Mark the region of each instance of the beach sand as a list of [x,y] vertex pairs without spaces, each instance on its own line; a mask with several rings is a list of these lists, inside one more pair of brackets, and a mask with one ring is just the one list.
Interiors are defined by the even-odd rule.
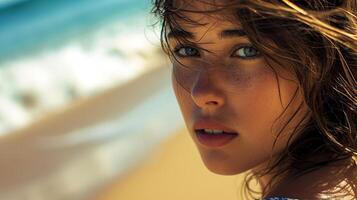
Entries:
[[133,169],[99,194],[96,200],[240,200],[240,184],[244,175],[224,176],[215,174],[211,172],[205,167],[193,142],[185,129],[183,129],[172,135],[154,150],[154,153],[149,156],[147,160],[137,168]]

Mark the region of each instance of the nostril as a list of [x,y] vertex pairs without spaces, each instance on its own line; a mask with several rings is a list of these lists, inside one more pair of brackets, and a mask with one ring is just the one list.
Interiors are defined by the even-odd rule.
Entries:
[[219,103],[215,101],[210,101],[205,104],[212,105],[217,105]]

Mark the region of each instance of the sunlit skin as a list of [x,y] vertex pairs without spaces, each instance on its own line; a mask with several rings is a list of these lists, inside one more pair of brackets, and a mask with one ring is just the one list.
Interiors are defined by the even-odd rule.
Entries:
[[[233,14],[233,10],[224,10],[223,12],[207,13],[184,12],[185,16],[201,24],[190,24],[180,18],[175,20],[184,31],[170,30],[168,34],[169,47],[174,55],[170,57],[173,65],[172,80],[172,85],[188,131],[198,150],[204,164],[211,172],[223,175],[236,175],[250,170],[254,173],[268,166],[268,162],[272,160],[287,147],[289,137],[293,142],[299,135],[300,131],[293,132],[297,128],[303,128],[311,117],[309,110],[304,98],[303,91],[296,76],[292,72],[290,63],[277,57],[279,64],[259,54],[251,43],[247,35],[242,34],[244,28]],[[350,160],[346,159],[298,177],[280,177],[282,181],[277,187],[273,188],[267,196],[283,196],[298,197],[304,199],[321,199],[319,195],[329,191],[336,191],[337,186],[345,186],[347,182],[357,184],[357,172],[355,166],[349,166]],[[204,118],[209,118],[222,124],[238,132],[239,136],[224,146],[208,148],[199,143],[193,127],[195,122]],[[216,9],[210,5],[197,1],[178,0],[174,2],[176,6],[186,10],[203,11]],[[259,179],[262,189],[271,181],[271,173]],[[196,73],[180,73],[183,66],[196,68]],[[183,38],[189,41],[189,44],[179,43]],[[341,170],[347,172],[336,176],[336,172]],[[356,194],[351,193],[351,199],[355,198]],[[273,144],[277,137],[278,139],[273,149]],[[222,69],[235,69],[228,72]],[[297,114],[290,120],[294,113]]]
[[[206,25],[190,25],[183,21],[178,21],[185,31],[192,33],[194,37],[188,39],[199,47],[210,51],[201,51],[198,47],[199,56],[187,56],[183,58],[176,55],[177,60],[186,65],[205,65],[212,67],[236,66],[238,81],[233,86],[218,74],[211,74],[203,70],[197,76],[196,80],[192,85],[189,90],[185,90],[176,80],[172,73],[172,85],[185,122],[191,136],[197,147],[205,166],[212,172],[223,175],[234,175],[253,169],[264,167],[271,155],[275,155],[283,150],[291,133],[307,110],[297,79],[285,67],[272,62],[277,75],[262,56],[250,57],[250,59],[244,59],[244,53],[238,51],[237,46],[243,44],[247,45],[251,44],[247,36],[238,36],[222,37],[223,30],[232,30],[243,29],[238,21],[232,22],[224,19],[218,14],[212,15],[193,13],[184,13],[190,18]],[[208,148],[201,145],[197,140],[193,127],[194,123],[204,117],[209,117],[237,131],[240,135],[228,144],[218,148]],[[280,135],[272,152],[272,146],[278,131],[287,120],[297,109],[300,104],[304,105],[301,110]],[[202,10],[207,9],[207,5],[200,3],[189,4],[189,9]],[[173,51],[178,45],[175,36],[169,38],[169,43]],[[180,63],[172,59],[173,67],[179,67]],[[283,115],[279,118],[291,100],[290,105]],[[190,51],[181,49],[180,53],[186,53]],[[266,177],[262,182],[266,183],[270,178]],[[291,101],[295,93],[296,97]],[[231,88],[236,88],[233,92]]]

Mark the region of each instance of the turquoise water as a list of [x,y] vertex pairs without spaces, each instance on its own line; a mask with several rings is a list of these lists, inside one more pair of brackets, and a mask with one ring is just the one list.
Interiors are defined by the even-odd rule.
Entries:
[[27,0],[0,0],[0,8],[5,8],[16,4],[21,3],[25,1],[29,1]]
[[0,63],[7,60],[13,60],[25,54],[31,53],[51,47],[60,45],[71,39],[81,37],[87,33],[98,29],[103,25],[114,21],[131,19],[131,17],[139,15],[148,15],[150,8],[150,0],[29,0],[25,1],[18,1],[12,4],[6,3],[0,6]]

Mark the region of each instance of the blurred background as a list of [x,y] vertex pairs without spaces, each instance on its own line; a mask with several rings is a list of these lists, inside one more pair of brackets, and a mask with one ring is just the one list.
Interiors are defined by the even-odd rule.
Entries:
[[151,0],[0,0],[0,200],[71,200],[94,199],[98,200],[121,199],[125,200],[144,199],[148,200],[173,199],[240,199],[238,194],[241,176],[219,176],[208,171],[201,162],[199,155],[185,128],[170,82],[170,64],[161,51],[159,41],[159,26],[152,26],[158,21],[150,14]]

